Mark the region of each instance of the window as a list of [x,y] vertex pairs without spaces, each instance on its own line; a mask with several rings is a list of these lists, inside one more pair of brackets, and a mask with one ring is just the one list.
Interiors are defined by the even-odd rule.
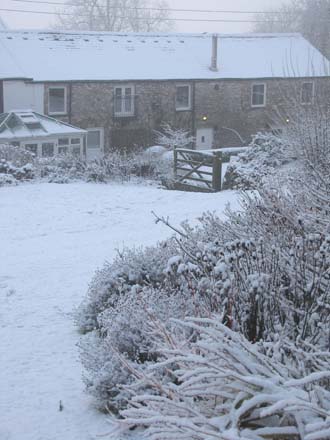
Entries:
[[38,150],[38,144],[25,144],[25,149],[29,151],[35,155],[36,156],[37,156]]
[[100,148],[101,142],[101,134],[100,130],[89,130],[87,136],[87,142],[88,148]]
[[72,149],[72,154],[75,156],[80,156],[81,154],[81,150],[80,146],[74,146]]
[[254,107],[262,107],[266,105],[266,84],[262,83],[258,84],[253,84],[252,87],[251,106]]
[[50,142],[45,142],[47,143],[42,143],[42,157],[52,157],[54,154],[54,143]]
[[104,129],[102,128],[88,128],[87,139],[86,152],[86,156],[87,160],[93,160],[98,159],[102,156],[104,140]]
[[68,153],[68,147],[64,146],[59,146],[58,149],[58,154],[62,154],[64,155]]
[[49,87],[49,92],[48,113],[51,114],[66,114],[66,88],[64,87],[51,87],[50,89]]
[[314,83],[312,82],[306,82],[302,84],[301,95],[301,103],[304,105],[312,104],[314,99]]
[[76,145],[80,144],[80,138],[72,138],[71,141],[71,145]]
[[58,145],[61,146],[69,145],[69,138],[59,138],[58,141]]
[[176,88],[176,110],[190,110],[191,108],[191,90],[190,85],[178,85]]
[[125,86],[123,87],[115,87],[115,95],[114,110],[115,116],[134,116],[134,90],[132,86]]

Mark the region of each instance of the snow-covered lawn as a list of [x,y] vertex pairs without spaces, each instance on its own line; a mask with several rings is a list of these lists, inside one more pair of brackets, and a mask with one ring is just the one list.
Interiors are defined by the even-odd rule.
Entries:
[[[67,185],[45,184],[26,185],[10,188],[0,188],[0,415],[0,440],[88,440],[108,431],[107,420],[92,407],[90,399],[85,394],[76,344],[79,338],[70,314],[84,296],[94,271],[115,254],[117,248],[136,245],[149,245],[170,235],[171,231],[162,224],[155,224],[151,211],[166,216],[176,225],[185,219],[194,220],[205,210],[222,212],[227,202],[231,202],[231,206],[237,207],[237,194],[228,191],[215,194],[187,193],[162,190],[152,186],[136,185],[105,185],[76,183]],[[63,410],[59,411],[59,401],[63,403]]]

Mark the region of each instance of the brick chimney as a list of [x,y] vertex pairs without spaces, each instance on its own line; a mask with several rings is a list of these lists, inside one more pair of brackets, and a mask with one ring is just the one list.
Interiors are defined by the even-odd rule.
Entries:
[[212,54],[210,70],[215,72],[218,71],[218,36],[219,35],[216,34],[212,35]]

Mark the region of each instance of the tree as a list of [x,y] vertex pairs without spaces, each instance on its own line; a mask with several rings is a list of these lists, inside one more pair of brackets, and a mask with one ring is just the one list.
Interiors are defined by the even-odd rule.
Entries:
[[[159,0],[155,1],[151,0],[71,0],[65,3],[65,10],[59,13],[57,27],[64,29],[96,31],[131,32],[137,32],[164,31],[169,29],[170,27],[168,6],[166,0]],[[65,15],[68,10],[70,15]]]
[[261,21],[255,25],[255,32],[299,32],[326,56],[330,58],[330,0],[290,0],[288,4],[284,4],[274,10],[267,11],[264,15],[256,17],[256,20]]

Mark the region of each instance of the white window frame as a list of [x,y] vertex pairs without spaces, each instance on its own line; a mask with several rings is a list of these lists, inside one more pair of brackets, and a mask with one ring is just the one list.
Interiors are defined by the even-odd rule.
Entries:
[[[65,86],[52,86],[48,87],[48,114],[51,115],[66,115],[67,113],[67,87]],[[50,91],[55,89],[63,89],[64,91],[64,110],[62,111],[52,112],[50,109]]]
[[[254,108],[261,108],[266,106],[267,98],[267,84],[263,82],[256,82],[251,85],[251,107]],[[254,88],[256,86],[264,86],[264,97],[263,104],[253,104]]]
[[[315,93],[315,85],[314,81],[304,81],[301,86],[301,94],[300,99],[301,105],[308,106],[308,105],[312,105],[314,103]],[[302,97],[303,99],[303,86],[306,84],[312,84],[312,97],[311,102],[303,102]]]
[[[135,115],[135,86],[132,84],[124,84],[126,85],[122,85],[114,86],[114,116],[117,117],[131,117]],[[131,90],[131,111],[123,111],[123,100],[125,96],[125,89],[127,89],[130,88]],[[121,107],[122,107],[120,112],[116,111],[116,90],[119,90],[117,89],[121,89],[122,93],[122,103]]]
[[[191,84],[181,83],[183,84],[178,83],[180,84],[176,84],[175,104],[176,111],[187,111],[191,110],[192,106],[191,93]],[[188,106],[184,107],[178,107],[177,98],[177,91],[179,87],[188,87]]]

